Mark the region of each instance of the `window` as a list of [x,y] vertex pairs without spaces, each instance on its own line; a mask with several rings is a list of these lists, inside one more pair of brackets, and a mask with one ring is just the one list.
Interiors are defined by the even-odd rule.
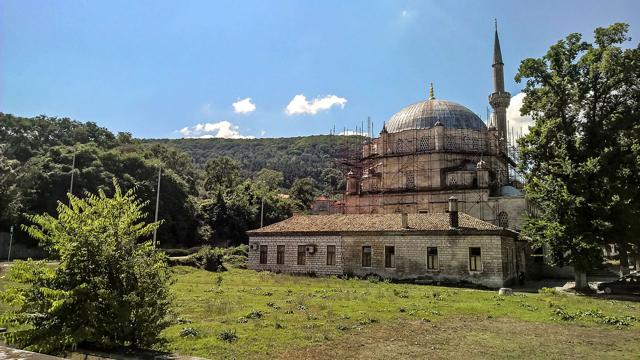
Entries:
[[395,268],[395,247],[393,246],[385,246],[385,268]]
[[335,257],[336,253],[336,246],[334,245],[327,245],[327,260],[326,264],[329,265],[335,265],[336,261]]
[[427,269],[431,270],[435,270],[438,269],[438,252],[437,247],[428,247],[427,250]]
[[371,257],[372,251],[371,246],[363,246],[362,249],[362,267],[371,267]]
[[498,224],[500,227],[507,228],[508,226],[508,215],[506,212],[502,211],[498,214]]
[[277,264],[284,264],[285,250],[285,245],[277,245]]
[[415,177],[413,172],[407,172],[409,173],[405,173],[406,184],[406,188],[409,189],[414,189],[415,187]]
[[457,149],[457,145],[454,137],[450,136],[446,138],[446,149],[450,150],[454,150]]
[[456,174],[452,174],[448,179],[448,185],[453,186],[455,186],[457,183],[457,178]]
[[425,137],[420,138],[419,143],[419,151],[423,152],[426,151],[430,150],[430,146],[429,138],[425,136]]
[[396,140],[396,153],[402,153],[406,151],[405,148],[405,143],[403,139],[400,139]]
[[469,249],[469,270],[472,271],[481,271],[481,248],[477,247],[472,247],[470,248]]
[[268,246],[266,245],[260,245],[260,264],[266,264],[267,262]]
[[297,264],[300,265],[305,265],[305,246],[303,245],[299,245],[298,247],[297,260]]

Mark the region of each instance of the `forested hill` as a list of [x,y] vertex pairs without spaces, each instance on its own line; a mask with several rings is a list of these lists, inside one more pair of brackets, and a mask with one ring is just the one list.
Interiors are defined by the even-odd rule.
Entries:
[[336,161],[351,152],[358,151],[359,144],[364,140],[360,136],[345,136],[315,135],[311,136],[284,138],[235,139],[150,139],[145,141],[171,145],[189,153],[196,163],[201,166],[208,160],[220,156],[229,156],[240,162],[242,170],[248,175],[252,175],[264,168],[280,171],[284,174],[286,187],[291,185],[296,178],[312,177],[318,184],[331,184],[336,187],[340,188],[344,180],[340,178],[343,174],[339,171]]

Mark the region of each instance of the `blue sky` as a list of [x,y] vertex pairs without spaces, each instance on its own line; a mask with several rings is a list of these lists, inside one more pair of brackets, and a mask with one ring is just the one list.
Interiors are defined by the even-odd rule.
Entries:
[[550,45],[571,32],[579,32],[590,38],[594,28],[620,21],[630,23],[634,47],[640,33],[640,1],[373,1],[369,0],[241,1],[54,1],[0,0],[0,5],[0,111],[21,116],[44,114],[97,122],[113,131],[129,131],[137,137],[226,136],[276,137],[328,133],[331,127],[352,129],[371,116],[377,133],[385,120],[402,107],[427,97],[428,81],[434,81],[436,97],[455,101],[470,108],[484,119],[491,86],[491,61],[494,17],[498,19],[505,69],[507,90],[516,95],[522,87],[512,80],[521,58],[541,56]]

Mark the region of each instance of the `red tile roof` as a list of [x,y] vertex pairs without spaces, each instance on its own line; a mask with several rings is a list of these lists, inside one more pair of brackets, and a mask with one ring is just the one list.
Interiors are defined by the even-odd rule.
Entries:
[[247,232],[251,236],[263,236],[273,234],[298,233],[338,233],[361,232],[446,232],[452,231],[500,233],[504,231],[511,232],[490,223],[463,213],[459,213],[459,226],[456,230],[449,227],[449,213],[431,213],[429,214],[408,214],[408,230],[402,227],[401,214],[343,214],[321,215],[299,215],[265,227]]

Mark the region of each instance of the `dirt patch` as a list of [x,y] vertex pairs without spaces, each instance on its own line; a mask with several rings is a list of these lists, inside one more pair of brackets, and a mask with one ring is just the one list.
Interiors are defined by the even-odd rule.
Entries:
[[548,323],[535,323],[504,318],[492,319],[473,317],[453,317],[437,322],[405,321],[388,324],[378,324],[359,331],[351,330],[343,337],[316,346],[292,350],[282,354],[277,358],[288,359],[317,359],[338,358],[361,359],[382,359],[427,358],[432,359],[479,358],[503,359],[510,358],[536,358],[609,359],[636,359],[640,351],[640,328],[619,329],[597,326],[588,326]]

